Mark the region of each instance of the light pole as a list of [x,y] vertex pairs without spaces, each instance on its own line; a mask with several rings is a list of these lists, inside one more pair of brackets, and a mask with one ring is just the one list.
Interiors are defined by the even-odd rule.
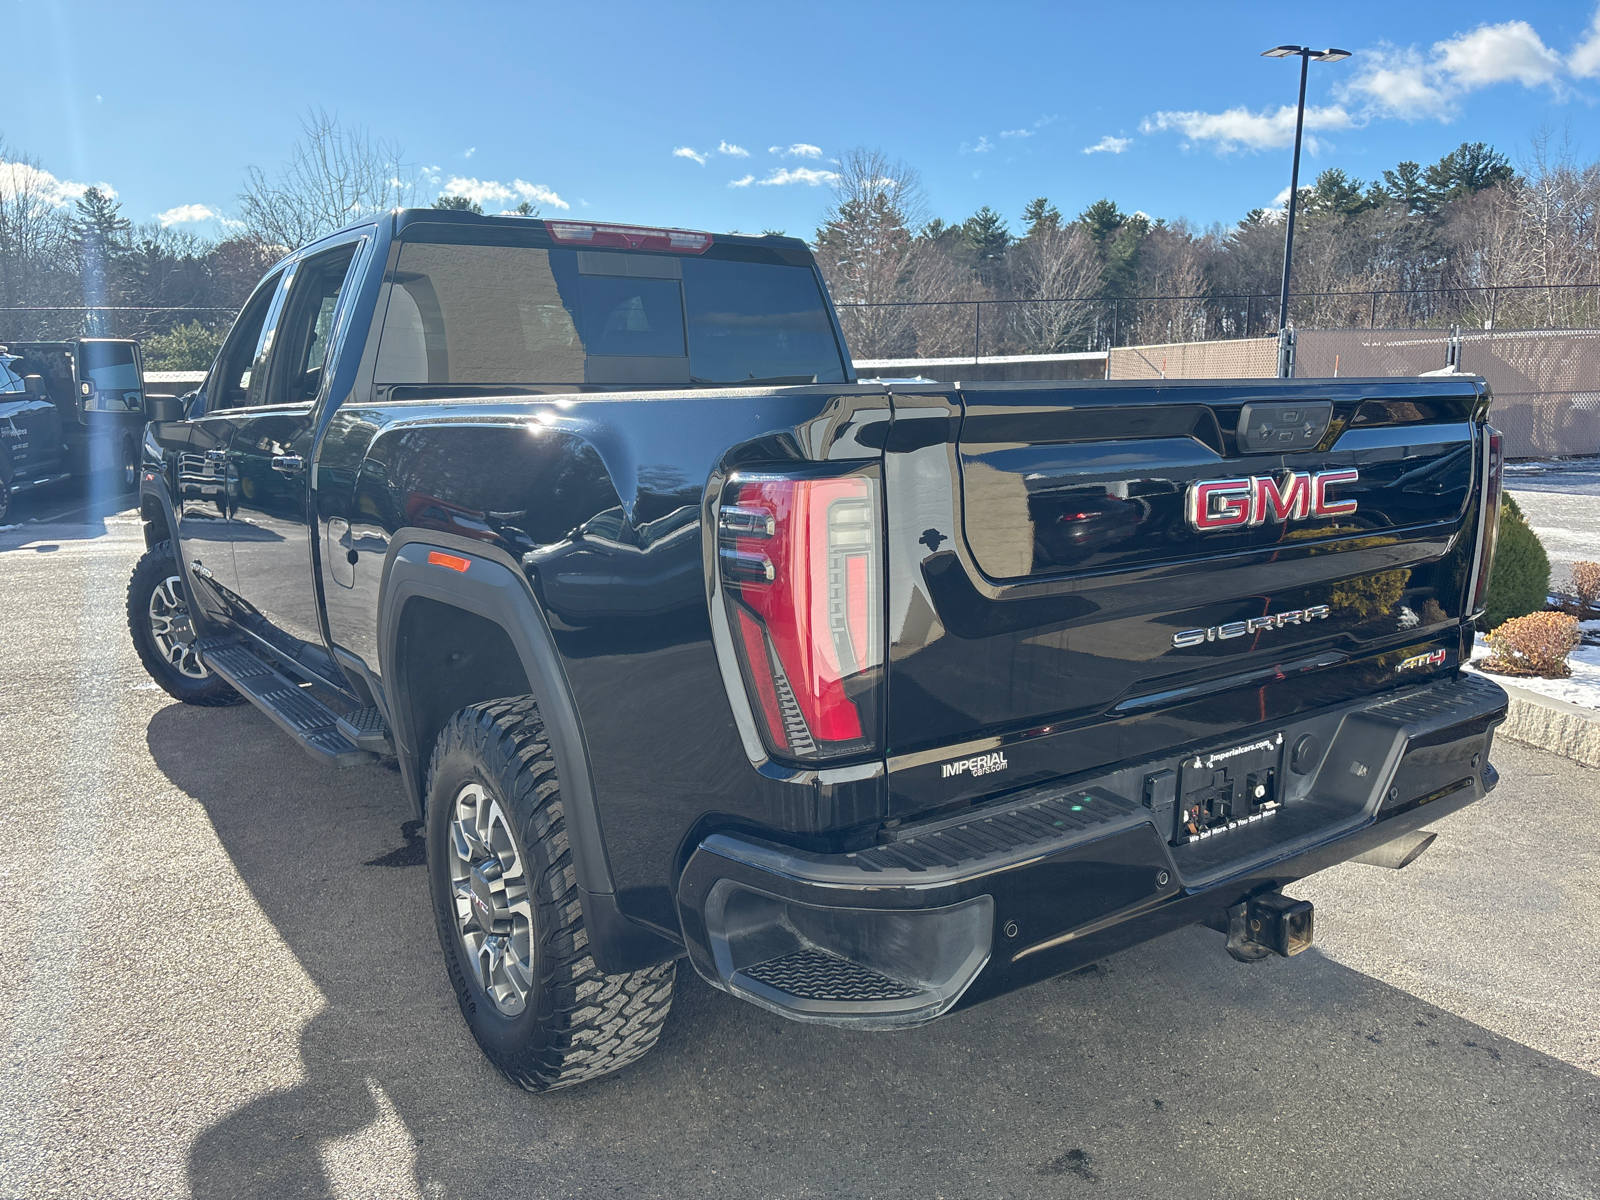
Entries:
[[1313,60],[1330,63],[1341,61],[1351,56],[1350,52],[1334,48],[1319,50],[1293,45],[1282,45],[1263,52],[1264,57],[1283,58],[1298,56],[1302,59],[1293,152],[1293,161],[1287,213],[1285,247],[1280,302],[1278,335],[1279,339],[1278,376],[1286,378],[1292,374],[1292,355],[1285,331],[1287,326],[1293,240],[1298,188],[1298,176],[1305,106],[1305,97],[1309,62]]

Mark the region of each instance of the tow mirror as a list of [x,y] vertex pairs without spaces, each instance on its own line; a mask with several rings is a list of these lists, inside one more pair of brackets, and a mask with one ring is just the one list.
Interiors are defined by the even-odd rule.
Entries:
[[183,404],[177,396],[147,393],[144,398],[144,412],[148,422],[169,422],[183,420],[185,415]]
[[37,374],[30,374],[23,377],[23,381],[26,393],[30,396],[41,398],[47,397],[43,377]]

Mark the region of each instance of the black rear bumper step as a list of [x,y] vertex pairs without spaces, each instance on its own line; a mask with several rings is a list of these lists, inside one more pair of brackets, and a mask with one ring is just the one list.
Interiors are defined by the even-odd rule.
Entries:
[[297,741],[312,758],[334,768],[351,768],[375,761],[375,754],[361,748],[340,730],[340,716],[319,701],[316,697],[263,661],[252,649],[229,638],[203,639],[195,645],[205,664]]
[[[959,814],[884,830],[875,846],[835,854],[787,846],[740,831],[716,831],[699,843],[680,876],[676,897],[690,959],[706,981],[792,1019],[879,1028],[915,1024],[1220,913],[1406,834],[1485,795],[1497,778],[1487,758],[1508,698],[1493,682],[1467,674],[1325,710],[1272,730],[1241,731],[1239,740],[1275,747],[1282,765],[1303,737],[1327,748],[1282,768],[1300,780],[1267,820],[1237,822],[1238,827],[1184,846],[1170,841],[1173,810],[1136,797],[1151,774],[1173,776],[1176,759],[1136,765],[1068,785],[1050,783]],[[1284,954],[1310,938],[1307,928],[1281,939]],[[1219,761],[1237,761],[1238,748],[1218,746]]]

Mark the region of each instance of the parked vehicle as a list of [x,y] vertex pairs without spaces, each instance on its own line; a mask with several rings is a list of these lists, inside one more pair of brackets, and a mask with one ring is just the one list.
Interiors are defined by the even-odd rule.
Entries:
[[[0,478],[6,482],[6,504],[11,494],[71,476],[96,475],[121,492],[137,487],[140,437],[145,421],[146,394],[139,343],[128,339],[80,338],[67,341],[11,343],[0,348],[0,413],[9,414],[14,431],[10,459],[0,451]],[[28,456],[18,457],[17,442],[27,442]]]
[[1485,385],[1476,377],[975,384],[858,382],[812,255],[794,240],[409,210],[322,239],[275,266],[245,307],[198,394],[154,407],[141,476],[147,547],[129,586],[129,629],[152,678],[190,704],[254,703],[318,762],[352,768],[392,753],[425,833],[436,930],[463,1015],[490,1060],[530,1090],[564,1087],[631,1063],[656,1041],[682,958],[715,987],[792,1019],[880,1029],[917,1025],[1195,922],[1215,926],[1238,959],[1295,954],[1313,939],[1311,906],[1282,894],[1297,879],[1349,858],[1407,862],[1431,840],[1419,827],[1482,797],[1497,780],[1488,755],[1507,700],[1497,685],[1463,672],[1494,554],[1501,462]]

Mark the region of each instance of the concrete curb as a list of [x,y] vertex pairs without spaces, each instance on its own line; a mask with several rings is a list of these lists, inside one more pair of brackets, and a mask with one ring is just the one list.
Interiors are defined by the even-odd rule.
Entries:
[[1600,768],[1600,712],[1518,688],[1502,677],[1487,675],[1505,689],[1510,698],[1507,720],[1499,727],[1498,735],[1566,757],[1588,767]]

